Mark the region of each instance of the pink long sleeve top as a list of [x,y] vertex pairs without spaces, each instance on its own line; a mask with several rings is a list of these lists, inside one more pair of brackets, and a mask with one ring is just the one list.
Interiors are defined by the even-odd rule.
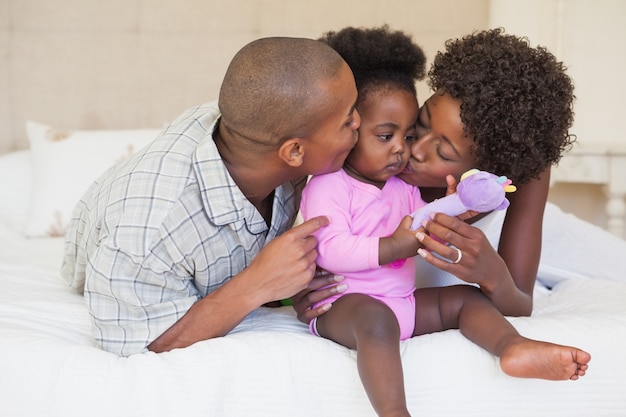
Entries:
[[346,293],[359,293],[378,296],[405,297],[415,290],[415,275],[414,258],[399,260],[387,265],[379,266],[379,238],[389,236],[394,232],[404,217],[425,204],[421,198],[418,188],[409,185],[395,177],[390,178],[382,189],[370,184],[363,183],[351,177],[342,169],[334,173],[313,177],[304,188],[301,205],[301,212],[305,220],[320,215],[326,215],[331,219],[331,223],[317,232],[318,246],[318,265],[327,270],[345,277],[344,281],[348,286]]

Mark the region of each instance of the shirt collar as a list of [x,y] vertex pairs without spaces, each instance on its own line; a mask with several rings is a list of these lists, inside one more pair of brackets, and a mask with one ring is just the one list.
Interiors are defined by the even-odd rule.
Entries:
[[[204,208],[212,222],[217,225],[223,225],[244,220],[251,233],[261,233],[266,232],[268,228],[263,218],[256,209],[243,194],[232,178],[221,158],[213,138],[213,134],[220,114],[217,106],[213,111],[213,120],[207,129],[207,133],[197,146],[193,156],[193,167],[198,183],[201,197]],[[274,198],[272,220],[272,227],[268,236],[283,233],[291,224],[285,220],[293,220],[299,199],[295,198],[298,191],[293,183],[286,183],[276,188]]]

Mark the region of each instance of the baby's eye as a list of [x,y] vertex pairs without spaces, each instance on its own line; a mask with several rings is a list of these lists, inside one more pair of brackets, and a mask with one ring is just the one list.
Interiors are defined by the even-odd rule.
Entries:
[[411,143],[417,140],[417,136],[412,134],[410,135],[405,135],[404,140],[410,143]]
[[393,138],[393,134],[381,134],[377,136],[384,141],[389,141]]

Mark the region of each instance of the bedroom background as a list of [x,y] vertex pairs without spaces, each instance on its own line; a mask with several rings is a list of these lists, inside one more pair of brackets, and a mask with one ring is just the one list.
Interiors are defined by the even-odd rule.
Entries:
[[[216,98],[222,76],[231,57],[241,46],[255,38],[274,35],[319,37],[323,32],[349,26],[371,26],[385,24],[412,34],[431,60],[447,39],[462,36],[474,30],[503,26],[510,33],[527,36],[533,44],[545,45],[567,65],[576,85],[576,121],[572,131],[579,138],[577,148],[592,149],[592,167],[569,164],[551,190],[550,199],[565,210],[602,227],[607,227],[607,212],[618,218],[617,234],[624,235],[624,199],[622,194],[610,196],[602,180],[588,185],[590,174],[584,170],[607,170],[607,152],[626,158],[626,145],[620,123],[625,109],[622,99],[626,94],[626,81],[621,73],[626,65],[626,29],[622,24],[626,16],[626,2],[619,0],[526,0],[341,0],[233,0],[229,2],[197,0],[0,0],[0,154],[29,147],[24,122],[33,120],[66,130],[159,128],[188,107]],[[427,86],[423,83],[417,87],[420,101],[429,95]]]

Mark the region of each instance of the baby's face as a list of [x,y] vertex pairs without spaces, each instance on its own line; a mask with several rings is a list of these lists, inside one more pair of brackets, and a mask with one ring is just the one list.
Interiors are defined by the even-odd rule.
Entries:
[[359,129],[359,139],[355,148],[346,159],[346,171],[362,181],[381,186],[392,176],[397,175],[403,171],[409,159],[410,145],[416,138],[416,123],[418,112],[418,106],[416,98],[411,92],[397,89],[393,90],[385,89],[378,93],[373,93],[359,102],[358,109],[361,116],[361,125]]

